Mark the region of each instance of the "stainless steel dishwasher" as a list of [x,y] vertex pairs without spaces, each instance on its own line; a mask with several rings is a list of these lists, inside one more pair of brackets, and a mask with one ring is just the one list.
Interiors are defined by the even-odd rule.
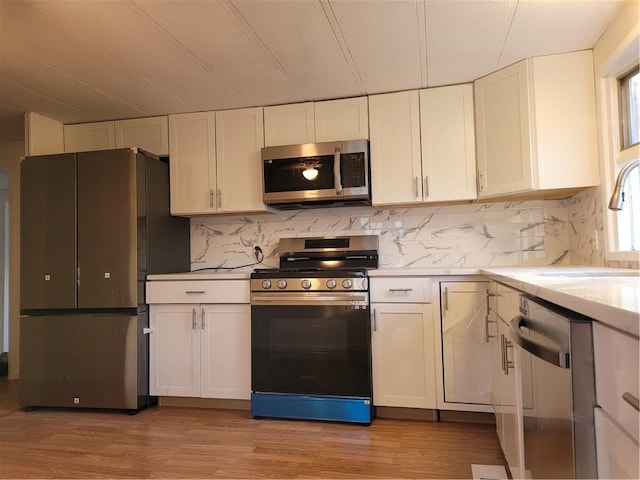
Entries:
[[597,478],[594,417],[595,395],[594,362],[591,319],[532,297],[520,295],[520,315],[511,320],[511,336],[523,358],[530,357],[533,373],[534,403],[532,413],[524,417],[524,459],[527,478]]

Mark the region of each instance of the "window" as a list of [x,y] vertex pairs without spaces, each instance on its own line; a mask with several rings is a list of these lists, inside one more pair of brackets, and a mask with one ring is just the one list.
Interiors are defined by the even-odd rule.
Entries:
[[620,117],[621,145],[623,150],[628,148],[640,142],[640,70],[637,65],[633,71],[623,76],[619,79]]
[[[633,70],[618,79],[619,103],[620,155],[619,161],[624,158],[624,163],[635,161],[635,155],[629,156],[634,150],[634,146],[640,142],[640,70],[637,65]],[[640,167],[631,170],[623,186],[624,201],[622,210],[617,213],[617,235],[619,251],[640,251]],[[618,166],[622,166],[621,161]]]

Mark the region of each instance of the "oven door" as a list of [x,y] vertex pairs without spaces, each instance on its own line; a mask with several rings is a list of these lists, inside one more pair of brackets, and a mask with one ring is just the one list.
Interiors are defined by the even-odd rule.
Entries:
[[252,295],[251,335],[252,339],[252,392],[257,393],[280,393],[310,395],[351,396],[371,398],[371,328],[367,293],[328,294],[311,292],[274,293]]

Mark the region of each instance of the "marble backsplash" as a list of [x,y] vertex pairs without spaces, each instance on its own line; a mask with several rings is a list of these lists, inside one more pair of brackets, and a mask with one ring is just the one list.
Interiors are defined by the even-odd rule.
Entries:
[[281,237],[376,234],[380,239],[380,266],[393,268],[410,267],[460,267],[579,264],[603,265],[602,238],[596,239],[596,235],[602,236],[602,218],[598,192],[594,187],[570,199],[458,205],[378,210],[371,207],[349,207],[290,211],[259,215],[198,217],[191,220],[191,242],[192,270],[220,267],[229,268],[253,263],[254,246],[260,246],[265,253],[265,266],[278,266],[277,244]]

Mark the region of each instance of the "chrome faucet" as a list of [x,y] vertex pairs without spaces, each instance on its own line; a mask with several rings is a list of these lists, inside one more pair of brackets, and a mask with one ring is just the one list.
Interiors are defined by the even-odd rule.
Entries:
[[622,210],[623,206],[624,194],[622,190],[622,187],[629,174],[632,169],[640,167],[640,159],[637,159],[625,165],[619,173],[617,177],[613,192],[610,199],[608,207],[610,209],[616,211]]

